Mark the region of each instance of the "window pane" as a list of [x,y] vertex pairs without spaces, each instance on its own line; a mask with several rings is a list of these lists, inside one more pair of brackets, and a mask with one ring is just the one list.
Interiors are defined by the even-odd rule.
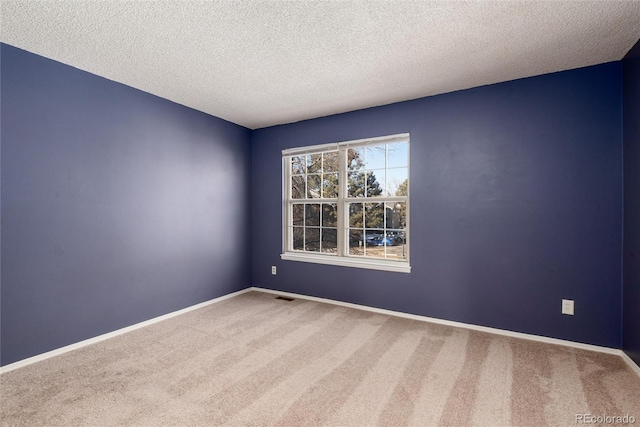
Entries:
[[377,145],[367,146],[366,155],[366,169],[384,169],[386,166],[385,158],[386,154],[386,144]]
[[381,232],[375,231],[365,230],[365,236],[366,244],[364,256],[378,258],[385,258],[385,249],[386,251],[385,241]]
[[291,181],[291,197],[294,199],[302,199],[306,197],[305,176],[298,175],[292,176]]
[[339,161],[338,152],[332,152],[328,153],[323,153],[323,163],[322,168],[324,173],[331,172],[338,172],[338,163]]
[[405,230],[399,229],[395,229],[397,230],[386,230],[387,235],[391,238],[387,241],[390,246],[396,246],[401,245],[406,243],[406,234]]
[[387,186],[388,195],[393,196],[407,196],[407,190],[408,172],[407,168],[397,168],[395,169],[388,169],[386,173],[387,178],[386,182]]
[[301,156],[293,156],[291,159],[291,173],[295,175],[296,174],[303,174],[305,173],[306,161],[305,156],[299,157]]
[[349,255],[357,255],[361,256],[364,255],[363,234],[363,230],[355,230],[351,229],[349,233]]
[[364,203],[349,203],[349,228],[364,228]]
[[307,175],[307,198],[321,198],[321,175]]
[[406,202],[386,202],[385,205],[385,227],[388,229],[406,229]]
[[365,234],[365,242],[367,247],[372,246],[384,246],[385,244],[384,233],[384,229],[370,229],[368,228],[364,230]]
[[307,173],[317,173],[321,172],[322,168],[322,154],[312,154],[307,156]]
[[355,149],[347,149],[347,167],[349,171],[355,171],[360,170],[365,168],[364,164],[365,148],[357,148]]
[[292,233],[293,241],[293,250],[304,250],[304,228],[302,227],[293,227]]
[[365,228],[377,228],[381,229],[384,228],[384,203],[365,203]]
[[387,167],[391,168],[398,167],[404,167],[408,166],[408,142],[402,142],[400,143],[392,143],[387,145]]
[[337,217],[336,204],[322,204],[322,227],[337,227]]
[[366,172],[366,197],[371,197],[382,196],[386,195],[385,192],[385,170],[383,169],[381,170],[372,170]]
[[305,226],[320,226],[320,204],[306,204],[305,207]]
[[304,204],[294,204],[292,207],[292,225],[296,226],[300,226],[304,225]]
[[326,252],[333,253],[337,251],[337,229],[333,228],[322,228],[322,252]]
[[331,173],[329,174],[324,174],[322,183],[323,187],[323,198],[338,198],[338,173]]
[[317,227],[305,227],[305,251],[320,252],[320,229]]
[[387,230],[387,238],[386,257],[390,259],[406,259],[406,251],[407,253],[406,244],[406,236],[404,230]]
[[366,178],[365,180],[366,175],[364,171],[357,171],[348,173],[347,189],[348,193],[348,197],[365,197]]

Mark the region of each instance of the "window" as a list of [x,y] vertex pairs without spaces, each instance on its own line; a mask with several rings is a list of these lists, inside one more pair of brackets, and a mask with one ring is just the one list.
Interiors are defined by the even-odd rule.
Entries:
[[403,272],[410,272],[409,259],[409,133],[392,136],[283,150],[284,186],[284,215],[283,259]]

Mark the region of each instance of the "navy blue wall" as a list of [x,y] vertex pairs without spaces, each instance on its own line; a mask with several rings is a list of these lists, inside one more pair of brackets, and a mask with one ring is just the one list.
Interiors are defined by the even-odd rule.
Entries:
[[[509,82],[281,126],[253,131],[253,285],[446,319],[610,347],[621,347],[622,171],[622,63],[618,62]],[[394,273],[280,260],[281,246],[281,151],[285,148],[402,133],[411,132],[411,274]],[[575,299],[575,316],[561,315],[562,298]],[[270,275],[270,265],[278,265],[278,276]]]
[[[624,65],[625,148],[624,349],[639,362],[640,240],[640,154],[638,110],[638,45],[625,61],[505,83],[250,132],[244,128],[136,90],[2,44],[1,49],[1,248],[0,364],[6,364],[244,288],[249,284],[423,315],[613,347],[621,347],[622,111],[622,78]],[[281,149],[390,134],[411,132],[412,274],[404,274],[281,261]],[[576,316],[561,316],[560,299],[576,299]],[[270,275],[270,265],[278,265],[278,276]],[[253,270],[246,263],[253,255]]]
[[640,42],[638,42],[627,55],[623,61],[623,86],[624,102],[623,106],[624,152],[624,212],[623,287],[623,349],[640,367]]
[[250,286],[250,212],[251,134],[250,130],[151,95],[3,44],[1,48],[1,138],[2,261],[1,278],[1,364],[7,364]]

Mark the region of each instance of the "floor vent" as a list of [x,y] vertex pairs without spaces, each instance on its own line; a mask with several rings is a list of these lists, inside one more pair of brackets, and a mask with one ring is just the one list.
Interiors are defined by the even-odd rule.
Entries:
[[291,301],[295,300],[292,298],[282,296],[279,296],[275,298],[277,299],[287,301]]

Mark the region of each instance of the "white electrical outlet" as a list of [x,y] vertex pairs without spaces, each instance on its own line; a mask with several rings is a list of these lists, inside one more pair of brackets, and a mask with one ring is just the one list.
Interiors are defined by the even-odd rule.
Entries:
[[277,273],[277,271],[276,266],[272,266],[271,269],[271,273],[272,275],[276,275]]
[[574,300],[572,300],[562,299],[562,314],[570,315],[574,315]]

